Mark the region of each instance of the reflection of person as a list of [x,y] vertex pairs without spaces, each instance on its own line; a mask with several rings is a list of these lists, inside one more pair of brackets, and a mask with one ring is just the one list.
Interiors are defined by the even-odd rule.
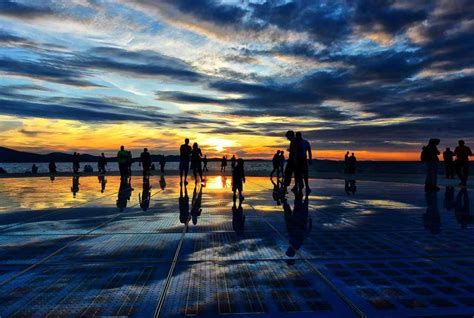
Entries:
[[454,201],[455,194],[455,190],[453,186],[447,186],[445,190],[445,193],[443,205],[446,210],[450,211],[454,208],[455,204],[455,199]]
[[312,220],[309,214],[308,195],[305,195],[304,200],[302,193],[297,193],[295,196],[293,212],[286,198],[282,199],[283,204],[285,223],[287,228],[289,239],[289,246],[285,254],[289,257],[294,257],[296,253],[300,248],[304,241],[311,231],[312,227]]
[[202,185],[200,188],[198,193],[197,190],[197,184],[195,184],[192,201],[191,214],[193,224],[195,225],[197,224],[198,218],[201,214],[202,210],[201,208],[202,200]]
[[98,178],[99,182],[101,185],[101,193],[104,193],[105,191],[106,186],[107,182],[106,177],[103,175],[99,175]]
[[353,195],[355,194],[357,189],[356,184],[356,180],[352,179],[345,179],[345,190],[347,194],[351,194]]
[[184,196],[183,193],[183,186],[180,186],[180,190],[179,207],[180,213],[179,218],[181,223],[186,224],[189,220],[189,198],[186,185],[184,187]]
[[143,180],[142,194],[140,195],[139,193],[139,204],[143,211],[147,211],[150,205],[151,192],[151,188],[150,181],[148,177],[144,177]]
[[245,216],[243,212],[242,204],[240,201],[238,207],[236,205],[235,200],[232,209],[232,225],[233,229],[237,235],[240,235],[244,233],[245,225]]
[[166,181],[164,175],[161,175],[159,183],[160,184],[160,188],[163,190],[165,190],[166,186]]
[[273,189],[272,194],[273,199],[276,203],[277,207],[281,205],[281,187],[282,185],[279,178],[276,183],[273,179],[274,178],[270,178],[271,181],[273,185]]
[[439,234],[441,231],[441,220],[438,207],[437,196],[437,192],[430,191],[426,192],[425,196],[427,208],[425,213],[422,215],[423,220],[424,228],[428,230],[433,234]]
[[133,189],[131,185],[131,178],[122,178],[120,183],[117,201],[116,204],[120,212],[124,211],[124,210],[127,206],[127,204],[130,199]]
[[461,226],[461,228],[465,229],[469,226],[467,225],[472,223],[472,219],[470,215],[470,205],[468,193],[466,188],[462,188],[458,193],[456,197],[455,210],[455,214],[457,221]]
[[76,195],[79,191],[79,187],[80,185],[79,180],[79,176],[75,175],[77,176],[73,176],[72,183],[71,192],[73,193],[73,197],[76,198]]

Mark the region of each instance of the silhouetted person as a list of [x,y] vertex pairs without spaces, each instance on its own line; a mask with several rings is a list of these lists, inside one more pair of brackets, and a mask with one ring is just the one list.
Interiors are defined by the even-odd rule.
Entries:
[[192,168],[194,178],[196,183],[198,182],[197,175],[199,174],[200,181],[202,182],[203,177],[202,176],[202,163],[201,165],[202,154],[201,150],[196,142],[195,142],[191,151],[191,170]]
[[183,187],[181,184],[180,188],[180,192],[179,205],[180,214],[179,218],[181,223],[186,224],[189,220],[190,216],[189,209],[189,198],[186,185],[184,187],[184,196],[183,193]]
[[126,178],[128,175],[128,160],[129,156],[127,151],[125,151],[125,149],[123,145],[120,148],[120,149],[117,154],[117,158],[119,167],[120,174],[122,179]]
[[183,182],[183,175],[184,173],[184,184],[187,185],[187,177],[189,170],[189,162],[192,149],[189,145],[189,140],[187,137],[184,144],[180,146],[180,162],[179,166],[180,176],[180,184],[182,184]]
[[356,158],[354,153],[352,153],[351,156],[348,157],[347,162],[347,174],[355,174],[356,172],[356,170],[357,158]]
[[133,157],[131,151],[127,151],[127,174],[128,176],[132,176],[132,171]]
[[98,170],[99,174],[105,174],[106,172],[107,160],[104,153],[102,153],[98,160]]
[[51,161],[48,166],[49,172],[49,173],[54,174],[58,173],[57,172],[57,170],[56,163],[53,161]]
[[438,207],[437,196],[437,191],[428,191],[425,195],[426,202],[427,206],[426,212],[423,216],[423,220],[424,228],[428,230],[433,234],[439,234],[441,231],[441,220]]
[[208,172],[208,165],[207,167],[208,162],[207,155],[204,155],[204,157],[202,161],[203,163],[203,171]]
[[79,191],[79,187],[80,185],[79,180],[79,176],[75,175],[77,176],[73,176],[72,181],[71,191],[73,195],[73,198],[76,198],[76,195]]
[[232,173],[232,187],[234,202],[236,199],[237,190],[239,193],[239,199],[241,203],[244,199],[243,192],[243,183],[245,183],[245,181],[244,160],[241,158],[239,158],[235,167]]
[[164,175],[161,175],[159,183],[160,184],[160,188],[163,190],[165,190],[166,186],[166,181]]
[[144,151],[141,153],[140,158],[140,165],[142,166],[143,170],[143,176],[149,176],[152,162],[151,154],[149,153],[147,148],[144,148]]
[[344,157],[344,173],[348,174],[349,172],[349,151],[347,151]]
[[236,164],[236,160],[237,160],[235,156],[235,153],[231,158],[231,169],[234,170]]
[[453,210],[453,209],[455,206],[455,199],[454,201],[455,194],[455,190],[453,186],[447,186],[445,190],[444,202],[443,204],[445,209],[449,211]]
[[221,172],[225,173],[225,172],[227,165],[227,157],[225,156],[223,156],[221,162]]
[[201,215],[202,211],[201,207],[202,203],[202,185],[200,188],[198,193],[197,190],[197,184],[195,184],[192,201],[191,214],[192,223],[195,225],[197,224],[198,218]]
[[280,150],[277,150],[277,151],[274,155],[272,159],[273,170],[272,170],[270,175],[271,177],[271,179],[276,171],[277,177],[278,179],[280,175],[280,159],[281,161],[280,154]]
[[106,188],[107,180],[105,176],[106,175],[99,175],[98,178],[99,182],[101,185],[101,193],[104,193]]
[[32,168],[32,172],[33,174],[37,174],[38,172],[38,168],[35,163],[34,165],[33,163]]
[[459,140],[458,145],[455,149],[454,153],[456,156],[456,168],[458,176],[461,182],[460,185],[462,186],[466,186],[469,172],[469,156],[473,155],[470,148],[466,146],[463,140]]
[[232,209],[232,225],[233,229],[237,235],[241,235],[244,233],[245,225],[245,216],[243,212],[242,203],[243,202],[239,202],[239,204],[237,208],[235,200]]
[[299,191],[302,191],[303,187],[303,180],[304,184],[307,193],[311,192],[309,185],[309,165],[312,165],[312,153],[310,144],[307,140],[303,139],[301,132],[297,132],[295,136],[296,140],[297,155],[296,162],[296,174],[298,179],[298,183]]
[[302,193],[297,193],[295,196],[293,212],[285,197],[282,201],[283,205],[285,223],[287,228],[289,240],[289,246],[286,252],[287,256],[292,258],[301,247],[304,241],[311,231],[312,227],[312,220],[309,214],[308,201],[308,195],[304,196],[304,202]]
[[283,179],[284,173],[285,163],[286,159],[285,158],[284,151],[282,150],[280,150],[280,174],[282,177]]
[[74,151],[73,158],[73,171],[75,174],[79,173],[80,167],[80,154],[75,152]]
[[290,141],[290,143],[288,151],[289,151],[289,155],[285,170],[284,179],[284,187],[282,187],[283,194],[284,193],[286,193],[288,187],[291,183],[292,178],[295,170],[296,162],[296,155],[297,149],[296,144],[295,135],[293,131],[289,130],[286,134],[286,138]]
[[163,154],[160,158],[160,163],[159,161],[160,166],[160,170],[162,174],[165,172],[166,158],[167,157]]
[[453,160],[454,154],[455,153],[451,151],[449,147],[443,152],[443,157],[445,168],[445,174],[447,179],[454,179],[454,175],[455,169]]
[[457,221],[461,226],[461,228],[465,229],[469,226],[467,225],[472,223],[472,218],[470,215],[470,204],[467,190],[466,188],[462,188],[458,193],[456,197],[455,212],[455,214]]
[[437,186],[438,165],[439,161],[438,156],[440,153],[437,148],[441,140],[435,138],[429,139],[428,145],[424,146],[422,150],[421,157],[421,161],[425,163],[426,168],[425,191],[437,191],[440,189]]
[[116,205],[120,212],[123,212],[127,206],[129,200],[130,200],[133,190],[134,190],[131,185],[131,178],[122,178],[120,183],[117,201]]
[[151,196],[151,187],[149,178],[146,176],[143,177],[143,183],[142,192],[141,196],[139,193],[139,204],[143,211],[147,211],[149,209]]

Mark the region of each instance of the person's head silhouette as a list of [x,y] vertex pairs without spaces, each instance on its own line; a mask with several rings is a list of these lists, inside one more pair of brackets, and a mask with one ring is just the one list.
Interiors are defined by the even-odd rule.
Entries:
[[189,144],[189,140],[187,137],[185,140],[185,144],[188,145]]
[[124,148],[123,144],[120,148],[121,152],[122,150],[123,152]]
[[448,147],[447,146],[446,151],[450,151],[450,147]]
[[193,145],[193,149],[197,149],[198,148],[198,144],[196,141]]
[[286,134],[285,135],[288,140],[293,140],[295,138],[295,134],[294,133],[292,130],[288,130]]
[[144,152],[147,153],[148,151],[148,149],[146,148],[144,148]]
[[465,143],[464,140],[459,140],[458,142],[459,146],[464,146]]

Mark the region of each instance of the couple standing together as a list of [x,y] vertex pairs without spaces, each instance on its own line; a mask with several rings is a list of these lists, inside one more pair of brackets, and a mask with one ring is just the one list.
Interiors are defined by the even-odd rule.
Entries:
[[183,185],[183,176],[184,174],[184,185],[188,185],[187,178],[190,166],[192,170],[196,184],[198,181],[197,176],[199,173],[200,181],[203,182],[203,174],[201,162],[203,156],[201,150],[196,142],[194,143],[192,149],[189,145],[189,140],[187,137],[184,144],[180,146],[180,161],[179,165],[180,177],[180,185]]
[[306,193],[310,193],[311,189],[309,187],[309,167],[312,163],[312,153],[310,144],[307,140],[303,139],[301,132],[294,133],[294,131],[290,130],[285,135],[290,142],[289,149],[289,155],[285,170],[283,184],[283,193],[286,193],[288,187],[291,183],[292,178],[294,175],[295,184],[292,191],[296,193],[302,193],[303,189],[306,188]]

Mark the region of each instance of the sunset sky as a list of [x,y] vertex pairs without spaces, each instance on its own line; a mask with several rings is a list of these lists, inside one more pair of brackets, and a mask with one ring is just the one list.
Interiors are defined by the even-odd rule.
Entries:
[[175,154],[185,136],[197,142],[208,156],[236,153],[247,158],[269,158],[277,149],[287,149],[284,133],[289,129],[300,131],[311,143],[316,157],[322,159],[340,159],[347,150],[355,151],[360,159],[385,160],[416,160],[421,146],[431,137],[442,138],[441,147],[452,146],[461,138],[474,147],[474,80],[474,0],[411,0],[389,1],[367,0],[326,1],[230,0],[38,0],[22,1],[0,0],[0,146],[44,153],[54,151],[79,151],[93,154],[104,151],[112,155],[121,144],[137,150],[146,146],[154,153]]

